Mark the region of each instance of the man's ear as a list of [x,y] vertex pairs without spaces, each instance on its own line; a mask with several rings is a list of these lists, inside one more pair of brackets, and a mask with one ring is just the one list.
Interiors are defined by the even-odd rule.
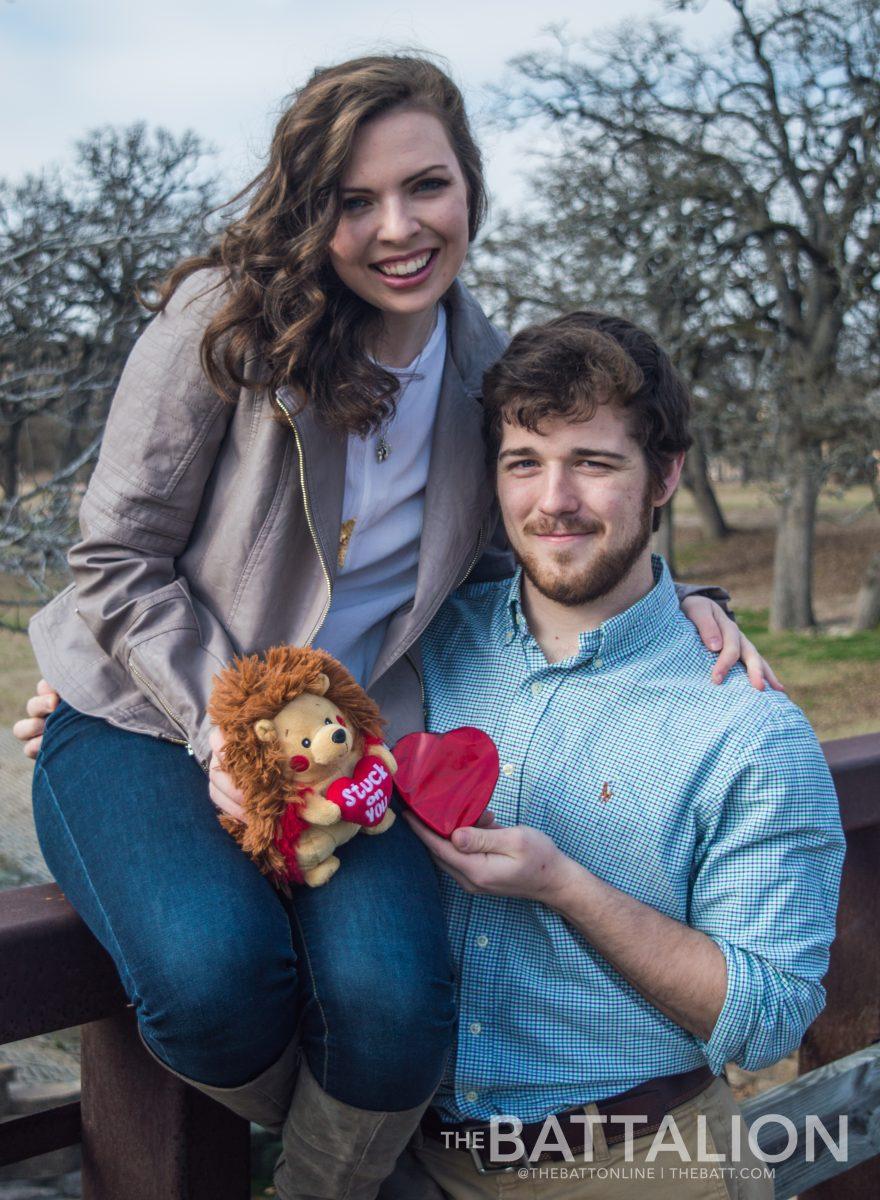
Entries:
[[662,506],[668,502],[678,487],[685,458],[685,452],[679,452],[672,459],[665,475],[662,487],[654,500],[655,506]]
[[277,740],[277,732],[272,721],[265,719],[260,719],[253,724],[254,731],[258,739],[263,742],[269,742]]

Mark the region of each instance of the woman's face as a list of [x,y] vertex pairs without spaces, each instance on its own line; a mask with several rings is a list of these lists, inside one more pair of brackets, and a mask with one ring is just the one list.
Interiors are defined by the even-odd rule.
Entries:
[[341,181],[342,214],[329,247],[330,262],[340,279],[356,294],[388,316],[422,315],[436,304],[457,276],[468,247],[468,200],[466,182],[443,125],[437,117],[423,111],[398,109],[365,122],[355,137],[351,157]]

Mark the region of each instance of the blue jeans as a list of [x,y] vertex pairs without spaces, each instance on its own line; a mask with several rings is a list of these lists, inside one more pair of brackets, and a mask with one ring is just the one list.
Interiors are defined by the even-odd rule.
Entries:
[[401,818],[380,837],[357,836],[337,851],[342,865],[332,880],[320,888],[297,887],[290,902],[279,895],[219,825],[203,771],[181,746],[117,729],[62,702],[49,718],[35,769],[33,794],[36,829],[47,864],[67,897],[113,958],[149,1048],[175,1071],[205,1084],[234,1087],[254,1078],[280,1057],[299,1023],[303,1050],[315,1078],[331,1096],[353,1106],[381,1111],[411,1108],[429,1097],[439,1081],[452,1037],[455,1013],[452,970],[435,871],[426,851]]

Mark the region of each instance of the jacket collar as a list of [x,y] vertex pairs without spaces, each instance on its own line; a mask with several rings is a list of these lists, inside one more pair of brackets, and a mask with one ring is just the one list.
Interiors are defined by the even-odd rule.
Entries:
[[445,297],[449,319],[449,347],[464,390],[468,395],[478,398],[482,396],[482,378],[486,370],[500,355],[508,340],[507,336],[491,324],[480,306],[466,287],[459,280],[455,280]]

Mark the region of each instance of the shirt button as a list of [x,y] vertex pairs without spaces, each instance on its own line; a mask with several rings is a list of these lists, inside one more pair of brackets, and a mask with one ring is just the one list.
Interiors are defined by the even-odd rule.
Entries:
[[512,643],[514,636],[514,631],[508,631],[505,636],[505,642],[508,644]]
[[593,666],[597,669],[601,669],[603,665],[603,660],[599,657],[595,657]]
[[469,1027],[470,1032],[474,1035],[478,1035],[482,1032],[482,1027],[480,1022],[475,1021],[470,1024]]
[[514,764],[510,763],[505,763],[501,769],[503,774],[508,777],[513,775],[516,769]]
[[542,684],[536,681],[532,683],[531,688],[532,695],[536,697],[540,695],[542,690]]
[[488,946],[489,940],[487,936],[483,934],[477,936],[475,940],[476,946],[480,948],[484,948]]
[[465,1098],[468,1101],[473,1102],[478,1099],[478,1092],[471,1090],[466,1093]]

